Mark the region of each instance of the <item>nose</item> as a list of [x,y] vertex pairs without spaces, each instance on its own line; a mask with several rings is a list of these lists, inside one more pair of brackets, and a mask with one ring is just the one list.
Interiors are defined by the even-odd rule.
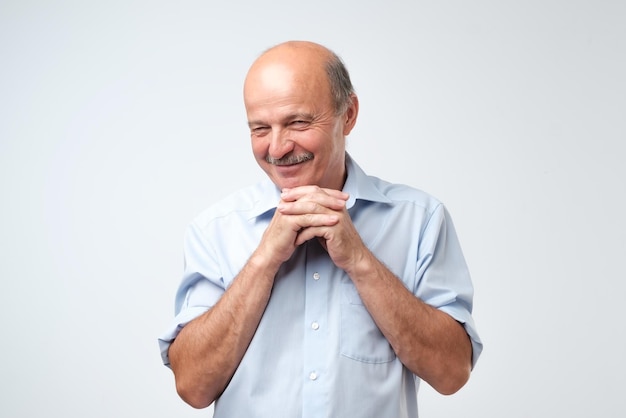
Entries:
[[290,139],[288,134],[285,130],[279,129],[272,129],[269,147],[268,152],[272,158],[279,159],[283,157],[293,150],[295,146],[294,142]]

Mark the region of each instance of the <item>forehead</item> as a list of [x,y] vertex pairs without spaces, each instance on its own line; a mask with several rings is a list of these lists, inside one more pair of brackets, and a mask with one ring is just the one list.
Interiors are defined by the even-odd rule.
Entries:
[[244,102],[249,116],[253,113],[260,113],[277,112],[286,114],[309,113],[321,112],[332,105],[330,90],[325,72],[310,67],[302,66],[297,63],[281,62],[269,62],[252,68],[247,77],[244,86]]

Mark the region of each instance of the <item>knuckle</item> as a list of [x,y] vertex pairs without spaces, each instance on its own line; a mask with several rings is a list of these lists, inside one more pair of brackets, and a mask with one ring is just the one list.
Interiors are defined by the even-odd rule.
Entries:
[[313,213],[317,213],[321,212],[322,206],[315,202],[310,202],[309,207],[309,212]]

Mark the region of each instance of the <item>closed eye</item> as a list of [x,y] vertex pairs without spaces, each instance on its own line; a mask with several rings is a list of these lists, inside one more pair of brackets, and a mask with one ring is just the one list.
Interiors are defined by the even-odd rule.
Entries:
[[291,122],[290,121],[290,126],[297,128],[303,128],[308,126],[309,124],[310,126],[310,122],[305,120],[295,120]]
[[260,136],[267,134],[268,131],[269,133],[269,127],[265,126],[257,126],[255,127],[251,127],[250,130],[253,135]]

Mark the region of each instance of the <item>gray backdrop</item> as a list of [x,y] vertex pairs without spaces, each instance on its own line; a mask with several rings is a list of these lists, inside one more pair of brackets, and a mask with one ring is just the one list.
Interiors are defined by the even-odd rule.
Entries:
[[469,383],[459,393],[445,398],[423,384],[420,399],[423,417],[555,417],[624,416],[625,328],[620,316],[625,276],[621,263],[626,255],[624,142],[626,138],[626,2],[601,0],[443,1],[258,1],[0,1],[0,364],[0,417],[173,417],[211,416],[211,410],[195,411],[176,396],[171,372],[160,364],[156,338],[173,315],[173,297],[182,269],[182,236],[185,225],[201,210],[234,189],[252,182],[263,175],[252,158],[240,88],[249,64],[264,48],[288,39],[311,39],[333,48],[347,63],[362,104],[359,121],[349,138],[349,151],[370,174],[419,187],[445,201],[455,221],[475,283],[475,317],[486,347]]

